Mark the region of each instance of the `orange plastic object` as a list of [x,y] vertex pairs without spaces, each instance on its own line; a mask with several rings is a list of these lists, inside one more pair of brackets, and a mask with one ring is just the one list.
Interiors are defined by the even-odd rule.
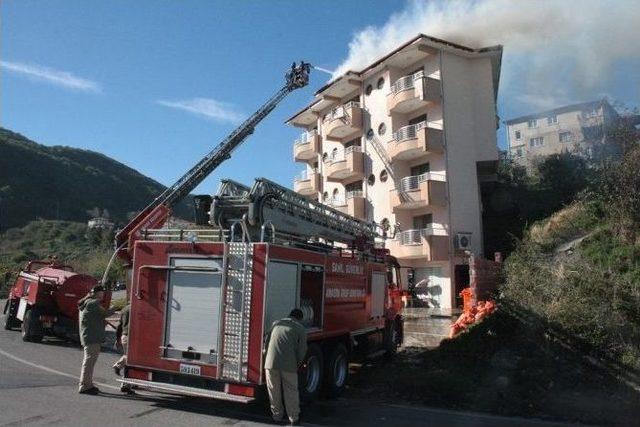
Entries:
[[473,291],[469,288],[465,288],[460,293],[460,295],[463,299],[463,312],[451,327],[450,331],[449,338],[454,338],[459,333],[465,330],[471,325],[480,321],[487,316],[496,311],[497,307],[494,301],[490,300],[484,301],[477,301],[475,305],[473,303]]

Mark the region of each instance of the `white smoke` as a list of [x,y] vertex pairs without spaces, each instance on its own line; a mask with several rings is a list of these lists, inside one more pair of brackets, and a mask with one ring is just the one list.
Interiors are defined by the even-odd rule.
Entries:
[[348,56],[334,72],[334,78],[350,70],[359,71],[380,57],[421,33],[476,48],[500,44],[504,45],[501,88],[509,90],[516,83],[521,90],[519,99],[523,104],[543,108],[586,97],[593,97],[606,92],[612,66],[619,60],[640,60],[640,1],[628,0],[534,0],[421,1],[415,0],[409,2],[403,10],[395,14],[381,27],[368,27],[356,33],[350,43]]

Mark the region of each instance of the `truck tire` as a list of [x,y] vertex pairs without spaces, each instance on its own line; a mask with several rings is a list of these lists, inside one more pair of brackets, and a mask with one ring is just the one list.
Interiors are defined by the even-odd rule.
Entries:
[[305,366],[299,373],[300,395],[302,402],[309,403],[315,400],[318,396],[322,387],[323,371],[323,356],[321,348],[316,344],[310,344],[308,348],[307,355],[305,362]]
[[399,328],[397,320],[388,321],[385,327],[384,336],[384,340],[385,358],[388,360],[392,359],[396,354],[400,340],[399,339]]
[[37,308],[33,308],[26,311],[24,317],[22,324],[22,340],[29,342],[38,342],[42,341],[43,337],[43,331],[42,326],[39,320],[39,314]]
[[17,304],[16,300],[12,300],[8,299],[6,302],[4,310],[5,317],[4,318],[4,330],[10,330],[16,326],[16,318]]
[[339,343],[331,348],[325,367],[325,375],[323,387],[328,398],[335,398],[341,395],[344,391],[349,373],[349,354],[345,344]]

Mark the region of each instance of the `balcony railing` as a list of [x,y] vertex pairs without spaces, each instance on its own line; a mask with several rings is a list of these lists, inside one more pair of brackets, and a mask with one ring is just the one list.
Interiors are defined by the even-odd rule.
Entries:
[[347,200],[352,199],[358,197],[364,197],[363,191],[361,190],[353,190],[355,191],[350,191],[346,192],[346,198]]
[[400,244],[405,246],[410,245],[422,245],[425,238],[431,236],[438,235],[442,236],[446,236],[447,232],[445,227],[441,225],[435,224],[431,224],[429,227],[420,229],[412,229],[403,231],[399,233],[398,238]]
[[414,176],[410,176],[402,178],[400,184],[401,191],[405,192],[418,190],[420,187],[420,183],[427,181],[437,181],[446,182],[446,174],[443,173],[429,172],[423,174]]
[[294,181],[303,181],[311,179],[313,174],[314,174],[318,173],[317,169],[308,169],[301,171],[299,174],[294,177]]
[[414,89],[415,85],[414,81],[424,77],[424,71],[419,71],[415,73],[398,79],[395,83],[391,85],[391,93],[395,95],[397,93],[405,90]]
[[338,150],[333,152],[329,155],[328,154],[327,158],[323,161],[327,163],[332,163],[346,160],[348,154],[359,152],[362,152],[362,148],[359,146],[351,146],[342,150]]
[[314,131],[306,132],[302,133],[300,137],[299,138],[295,140],[294,145],[295,146],[306,144],[310,142],[317,134],[317,130],[312,130]]
[[345,118],[349,120],[348,110],[352,108],[359,108],[360,104],[358,103],[360,102],[352,101],[348,103],[334,108],[328,113],[324,116],[323,122],[331,121],[332,120],[341,118],[341,119]]

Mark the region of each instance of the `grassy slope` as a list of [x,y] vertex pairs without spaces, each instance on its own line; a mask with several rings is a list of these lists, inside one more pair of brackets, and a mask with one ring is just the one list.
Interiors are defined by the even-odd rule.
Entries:
[[[531,227],[525,238],[507,260],[506,271],[507,280],[502,289],[498,313],[453,340],[446,340],[439,348],[429,351],[406,349],[392,366],[364,365],[352,378],[351,393],[362,398],[409,402],[510,415],[523,415],[609,425],[626,425],[640,417],[640,353],[638,349],[640,332],[640,248],[622,244],[609,229],[609,224],[592,205],[579,203],[570,206]],[[576,242],[567,248],[566,242]]]
[[[92,151],[60,146],[43,146],[32,141],[19,134],[0,128],[0,226],[2,230],[23,225],[38,218],[71,220],[83,222],[89,219],[86,211],[96,207],[108,210],[115,221],[121,223],[126,221],[128,214],[139,210],[165,188],[161,184],[106,156]],[[186,203],[179,206],[176,212],[183,217],[189,217],[190,209]]]

